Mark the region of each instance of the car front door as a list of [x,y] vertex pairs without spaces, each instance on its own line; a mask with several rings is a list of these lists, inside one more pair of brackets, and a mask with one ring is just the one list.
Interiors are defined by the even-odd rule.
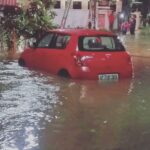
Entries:
[[35,48],[33,53],[34,57],[33,60],[34,58],[34,65],[36,69],[45,70],[47,66],[45,66],[46,64],[45,65],[45,60],[47,52],[48,51],[51,49],[51,44],[53,40],[54,36],[54,33],[50,32],[48,33],[47,33],[37,42],[36,47],[37,48]]
[[58,73],[58,71],[66,66],[67,58],[68,58],[67,55],[68,57],[67,49],[68,43],[70,39],[70,36],[66,34],[60,33],[56,33],[50,46],[50,49],[46,51],[44,59],[45,67],[44,71],[45,69],[48,72],[56,74]]

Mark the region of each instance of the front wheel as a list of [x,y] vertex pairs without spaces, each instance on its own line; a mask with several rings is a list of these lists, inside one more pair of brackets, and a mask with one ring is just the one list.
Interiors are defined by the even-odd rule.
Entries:
[[18,63],[20,66],[25,67],[26,65],[24,59],[20,58],[19,57]]

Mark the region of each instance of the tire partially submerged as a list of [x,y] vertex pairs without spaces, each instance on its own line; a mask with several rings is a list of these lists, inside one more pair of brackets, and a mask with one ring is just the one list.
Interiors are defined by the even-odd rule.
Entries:
[[67,70],[63,69],[59,71],[58,75],[62,77],[69,78],[70,78],[70,75]]
[[25,60],[21,58],[18,60],[18,64],[23,67],[27,66],[26,65],[25,61],[23,61]]

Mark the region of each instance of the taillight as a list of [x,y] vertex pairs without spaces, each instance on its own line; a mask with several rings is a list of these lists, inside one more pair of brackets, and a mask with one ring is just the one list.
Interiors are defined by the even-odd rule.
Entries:
[[128,55],[127,57],[127,61],[130,65],[132,62],[130,55]]
[[75,59],[75,64],[79,66],[83,66],[84,65],[82,61],[82,57],[81,56],[76,54],[77,55],[73,55],[74,61]]
[[94,58],[94,56],[88,55],[81,56],[80,54],[72,54],[73,58],[74,58],[75,64],[81,67],[85,66],[88,67],[88,61]]

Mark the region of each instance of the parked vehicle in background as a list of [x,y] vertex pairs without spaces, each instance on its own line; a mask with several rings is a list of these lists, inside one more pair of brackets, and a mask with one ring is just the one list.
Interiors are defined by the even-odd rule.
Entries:
[[126,51],[124,47],[115,34],[107,31],[103,31],[86,29],[57,29],[55,30],[51,30],[48,32],[41,38],[37,40],[33,47],[27,48],[21,55],[18,61],[19,65],[24,66],[35,69],[42,70],[47,72],[65,77],[75,78],[82,79],[109,80],[117,80],[120,78],[126,78],[132,76],[132,63],[131,58],[127,51]]

